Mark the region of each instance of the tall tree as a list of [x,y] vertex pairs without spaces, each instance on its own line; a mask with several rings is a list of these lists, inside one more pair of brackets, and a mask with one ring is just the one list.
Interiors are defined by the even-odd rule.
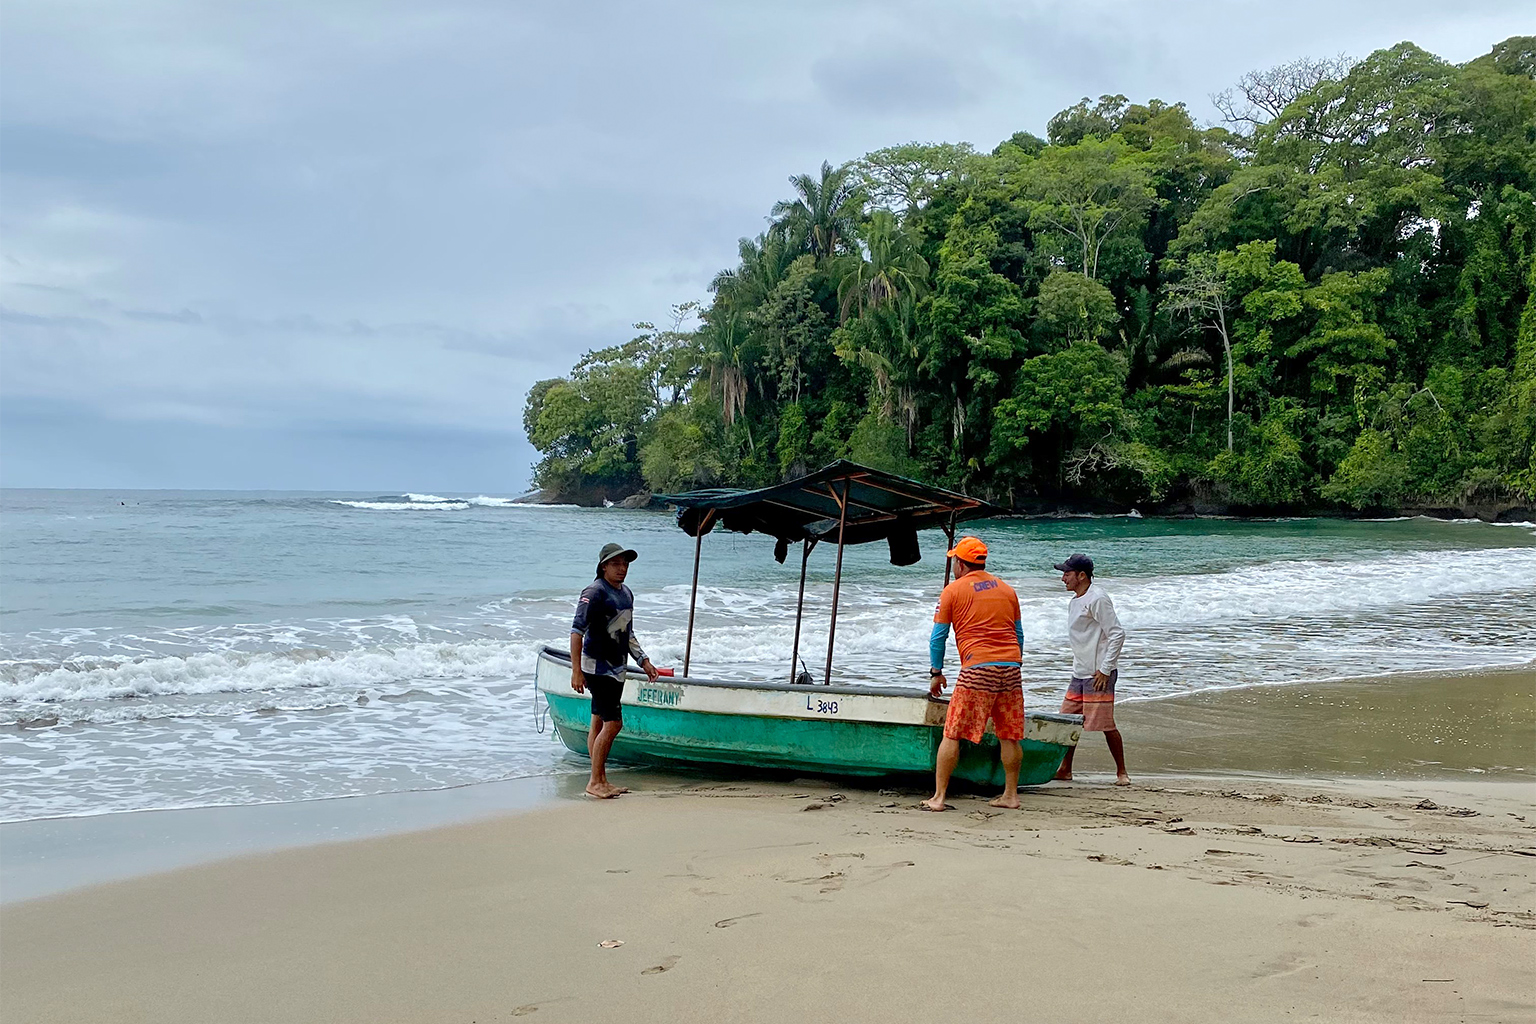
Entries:
[[730,307],[742,313],[747,312],[764,302],[782,280],[790,265],[798,255],[786,229],[781,225],[775,225],[755,239],[741,238],[738,243],[739,262],[737,268],[720,271],[711,282],[710,289]]
[[1064,235],[1078,251],[1082,276],[1096,278],[1100,256],[1105,242],[1119,232],[1138,229],[1156,200],[1147,167],[1128,158],[1127,146],[1118,139],[1103,141],[1090,137],[1074,145],[1047,149],[1033,164],[1025,186],[1030,202],[1031,224]]
[[743,316],[733,310],[709,322],[703,332],[704,360],[708,368],[711,393],[719,395],[722,403],[722,412],[727,425],[734,425],[738,416],[744,414],[750,389],[748,372],[753,360],[748,326]]
[[1191,260],[1182,277],[1167,287],[1164,308],[1172,314],[1187,316],[1203,329],[1214,329],[1221,339],[1226,365],[1227,391],[1227,415],[1226,446],[1229,452],[1233,449],[1234,382],[1232,341],[1227,322],[1228,285],[1215,257],[1202,253]]
[[834,168],[824,161],[818,178],[806,173],[789,178],[796,191],[796,198],[775,203],[772,212],[776,227],[780,227],[806,251],[819,259],[831,257],[843,251],[853,238],[867,198],[849,166]]
[[924,144],[914,142],[871,152],[853,164],[853,172],[873,205],[901,213],[927,203],[939,187],[962,174],[967,163],[977,154],[969,143],[954,144],[948,143]]
[[844,320],[853,309],[860,313],[886,305],[902,296],[917,297],[926,289],[929,267],[919,250],[919,240],[902,227],[895,215],[886,210],[877,210],[859,232],[868,256],[856,252],[848,258],[838,286],[839,304]]
[[1302,57],[1262,70],[1251,71],[1243,75],[1236,85],[1210,97],[1212,103],[1222,115],[1223,121],[1234,126],[1235,130],[1249,134],[1259,127],[1281,116],[1290,103],[1326,82],[1342,79],[1357,62],[1342,53],[1334,57],[1321,59]]

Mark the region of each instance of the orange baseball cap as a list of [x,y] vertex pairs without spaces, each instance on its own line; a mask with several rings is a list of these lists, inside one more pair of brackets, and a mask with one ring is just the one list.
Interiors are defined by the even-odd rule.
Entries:
[[978,538],[971,536],[961,538],[946,554],[952,557],[958,557],[964,561],[974,564],[984,564],[987,558],[988,552],[987,546]]

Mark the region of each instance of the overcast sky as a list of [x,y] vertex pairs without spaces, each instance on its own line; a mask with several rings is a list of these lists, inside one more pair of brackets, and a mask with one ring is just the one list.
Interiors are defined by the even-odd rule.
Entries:
[[1505,37],[1534,29],[1526,2],[1133,2],[613,3],[422,0],[413,3],[7,0],[0,44],[0,482],[10,486],[290,488],[519,493],[535,457],[521,430],[521,408],[531,382],[565,372],[583,350],[629,339],[635,320],[663,320],[671,303],[706,298],[709,278],[733,261],[738,237],[757,234],[790,175],[904,141],[968,141],[985,150],[1021,128],[1041,134],[1050,115],[1085,95],[1184,100],[1201,120],[1214,116],[1207,98],[1246,71],[1304,55],[1360,55],[1407,38],[1455,62],[1470,59]]

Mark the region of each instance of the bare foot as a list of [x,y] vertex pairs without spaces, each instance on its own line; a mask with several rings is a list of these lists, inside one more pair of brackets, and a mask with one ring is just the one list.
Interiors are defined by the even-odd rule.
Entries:
[[1012,797],[1002,795],[990,801],[988,806],[1010,809],[1019,809],[1021,805],[1019,800],[1016,795]]
[[1124,773],[1117,774],[1115,785],[1120,786],[1131,786],[1131,780],[1128,774]]
[[585,791],[588,795],[598,799],[610,799],[619,795],[620,791],[610,785],[602,785],[593,783],[589,783],[585,789]]
[[923,809],[930,811],[939,812],[945,811],[949,809],[948,805],[939,797],[933,797],[921,802],[919,806]]
[[1069,771],[1060,771],[1052,778],[1056,781],[1072,781],[1073,777]]

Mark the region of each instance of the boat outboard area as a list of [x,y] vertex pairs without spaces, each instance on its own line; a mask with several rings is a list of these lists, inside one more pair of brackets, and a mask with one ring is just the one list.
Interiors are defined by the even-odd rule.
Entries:
[[[846,776],[921,775],[931,773],[949,701],[931,696],[926,686],[837,685],[834,681],[836,623],[845,546],[886,541],[893,565],[912,566],[921,559],[918,531],[938,528],[952,547],[957,525],[1005,511],[980,499],[842,460],[817,472],[770,487],[753,490],[711,489],[659,497],[676,508],[678,526],[696,540],[687,636],[681,676],[651,680],[633,671],[627,675],[621,699],[624,727],[614,742],[611,758],[632,763],[751,766]],[[793,643],[784,675],[776,680],[729,680],[692,676],[691,656],[703,538],[716,529],[773,538],[773,557],[784,563],[793,544],[801,547],[801,567]],[[812,551],[821,543],[837,545],[828,644],[820,681],[798,670],[807,565]],[[570,653],[547,646],[538,654],[536,681],[562,743],[579,754],[586,751],[591,699],[570,689]],[[1080,715],[1036,714],[1027,716],[1021,785],[1048,782],[1082,732]],[[989,733],[981,744],[966,744],[954,777],[980,785],[997,785],[1002,779],[995,736]],[[949,583],[949,561],[944,559],[943,584]]]

